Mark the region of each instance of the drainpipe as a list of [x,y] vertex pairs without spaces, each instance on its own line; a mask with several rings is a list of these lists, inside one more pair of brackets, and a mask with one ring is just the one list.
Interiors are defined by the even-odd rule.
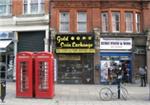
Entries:
[[100,84],[100,62],[99,64],[100,60],[100,55],[99,57],[100,49],[100,29],[98,28],[94,28],[93,31],[94,31],[95,39],[95,48],[94,61],[94,83],[96,84]]
[[15,82],[16,78],[16,60],[17,50],[18,36],[18,32],[14,32],[14,40],[13,38],[14,46],[14,66],[13,70],[14,68],[13,73],[13,79]]

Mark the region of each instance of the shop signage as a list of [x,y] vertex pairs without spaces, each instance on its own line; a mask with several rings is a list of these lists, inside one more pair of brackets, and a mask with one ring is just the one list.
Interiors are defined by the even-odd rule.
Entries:
[[56,53],[95,53],[95,49],[56,49]]
[[56,53],[95,53],[94,44],[94,35],[90,34],[64,34],[66,35],[62,34],[58,34],[60,35],[56,35]]
[[57,58],[61,61],[66,60],[70,60],[77,61],[81,60],[81,57],[78,55],[68,55],[70,56],[66,55],[68,56],[64,55],[59,55],[59,58]]
[[132,38],[100,38],[100,49],[126,49],[127,50],[132,49]]

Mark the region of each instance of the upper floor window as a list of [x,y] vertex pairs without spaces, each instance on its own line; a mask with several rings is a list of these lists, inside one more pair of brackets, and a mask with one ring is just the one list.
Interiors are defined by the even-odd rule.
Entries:
[[0,0],[0,16],[11,15],[12,9],[12,0]]
[[77,32],[86,32],[87,30],[87,13],[85,12],[78,12],[77,15]]
[[69,13],[67,12],[61,12],[60,15],[60,26],[59,31],[62,32],[69,32]]
[[102,24],[102,32],[108,32],[109,30],[109,26],[108,23],[109,25],[108,21],[109,19],[108,18],[108,14],[109,13],[105,12],[101,14]]
[[39,14],[44,13],[44,0],[24,0],[24,14]]
[[112,32],[120,32],[120,13],[118,12],[112,12]]
[[136,32],[140,32],[140,14],[136,13],[135,16],[135,20],[136,22],[135,21],[136,25]]
[[125,24],[126,32],[133,32],[133,13],[129,12],[126,12],[125,15]]

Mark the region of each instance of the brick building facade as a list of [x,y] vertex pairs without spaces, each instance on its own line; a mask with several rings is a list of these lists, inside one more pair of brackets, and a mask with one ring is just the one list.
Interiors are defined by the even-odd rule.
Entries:
[[[50,0],[51,9],[50,7],[51,20],[50,25],[52,32],[51,36],[53,40],[54,50],[58,64],[58,83],[102,83],[115,82],[115,75],[113,75],[112,62],[119,64],[125,64],[128,71],[128,82],[134,82],[134,79],[138,73],[138,68],[143,65],[147,65],[146,57],[146,50],[147,32],[150,27],[149,17],[150,9],[150,2],[145,0],[133,0],[135,1],[129,0],[124,1],[114,0]],[[88,34],[94,35],[94,42],[93,42],[95,51],[94,49],[93,53],[90,48],[87,48],[80,45],[78,47],[74,47],[73,43],[84,43],[83,37],[90,35]],[[81,41],[79,42],[73,39],[75,38]],[[90,41],[86,39],[87,43]],[[80,50],[84,48],[84,51]],[[81,36],[78,38],[76,37]]]

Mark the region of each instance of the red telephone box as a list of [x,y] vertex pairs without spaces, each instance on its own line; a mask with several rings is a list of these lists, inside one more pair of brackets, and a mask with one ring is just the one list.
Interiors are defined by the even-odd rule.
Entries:
[[33,71],[33,53],[31,52],[21,52],[17,54],[16,65],[16,97],[33,97],[33,75],[32,77]]
[[40,98],[53,98],[54,94],[54,68],[53,70],[54,66],[54,61],[53,54],[48,52],[40,52],[36,54],[35,55],[35,97]]

